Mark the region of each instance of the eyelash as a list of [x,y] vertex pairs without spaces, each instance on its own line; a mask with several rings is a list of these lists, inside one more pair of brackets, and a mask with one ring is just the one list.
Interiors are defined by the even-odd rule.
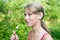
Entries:
[[25,14],[24,14],[25,16],[27,15]]
[[[28,14],[29,16],[33,14]],[[24,14],[25,16],[27,15],[25,14]]]
[[28,14],[31,15],[33,14]]

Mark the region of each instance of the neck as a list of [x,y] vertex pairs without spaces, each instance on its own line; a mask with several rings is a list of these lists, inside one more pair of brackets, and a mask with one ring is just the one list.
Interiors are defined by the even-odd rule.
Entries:
[[43,31],[45,32],[46,31],[42,28],[41,23],[42,22],[38,22],[37,24],[32,27],[32,31],[35,33],[39,32],[39,33]]

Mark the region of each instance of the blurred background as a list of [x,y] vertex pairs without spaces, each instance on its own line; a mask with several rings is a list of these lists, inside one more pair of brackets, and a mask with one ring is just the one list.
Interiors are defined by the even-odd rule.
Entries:
[[17,35],[18,35],[19,39],[20,40],[27,40],[28,35],[28,31],[29,32],[31,28],[26,25],[24,18],[24,7],[29,3],[38,2],[44,6],[45,14],[44,19],[43,19],[45,23],[49,29],[53,38],[55,39],[53,40],[60,40],[60,0],[0,0],[0,40],[10,40],[10,36],[11,36],[13,31],[15,30]]

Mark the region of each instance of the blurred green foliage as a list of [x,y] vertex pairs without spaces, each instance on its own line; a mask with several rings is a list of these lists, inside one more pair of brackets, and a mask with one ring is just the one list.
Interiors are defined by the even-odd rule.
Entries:
[[60,0],[44,0],[46,1],[42,0],[28,0],[30,1],[26,0],[0,0],[0,40],[10,40],[10,37],[12,33],[12,31],[16,30],[17,35],[18,33],[19,39],[20,40],[27,40],[28,37],[28,33],[31,28],[26,25],[24,18],[24,6],[29,3],[32,2],[40,2],[44,7],[45,11],[45,15],[44,20],[51,32],[51,34],[54,39],[55,40],[59,40],[60,39],[59,35],[60,37],[60,14],[59,16],[60,10]]

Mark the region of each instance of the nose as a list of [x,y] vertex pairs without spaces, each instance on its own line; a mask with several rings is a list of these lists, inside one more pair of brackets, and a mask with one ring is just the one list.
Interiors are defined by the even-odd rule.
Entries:
[[26,22],[27,20],[28,22],[29,17],[27,14],[25,17]]

